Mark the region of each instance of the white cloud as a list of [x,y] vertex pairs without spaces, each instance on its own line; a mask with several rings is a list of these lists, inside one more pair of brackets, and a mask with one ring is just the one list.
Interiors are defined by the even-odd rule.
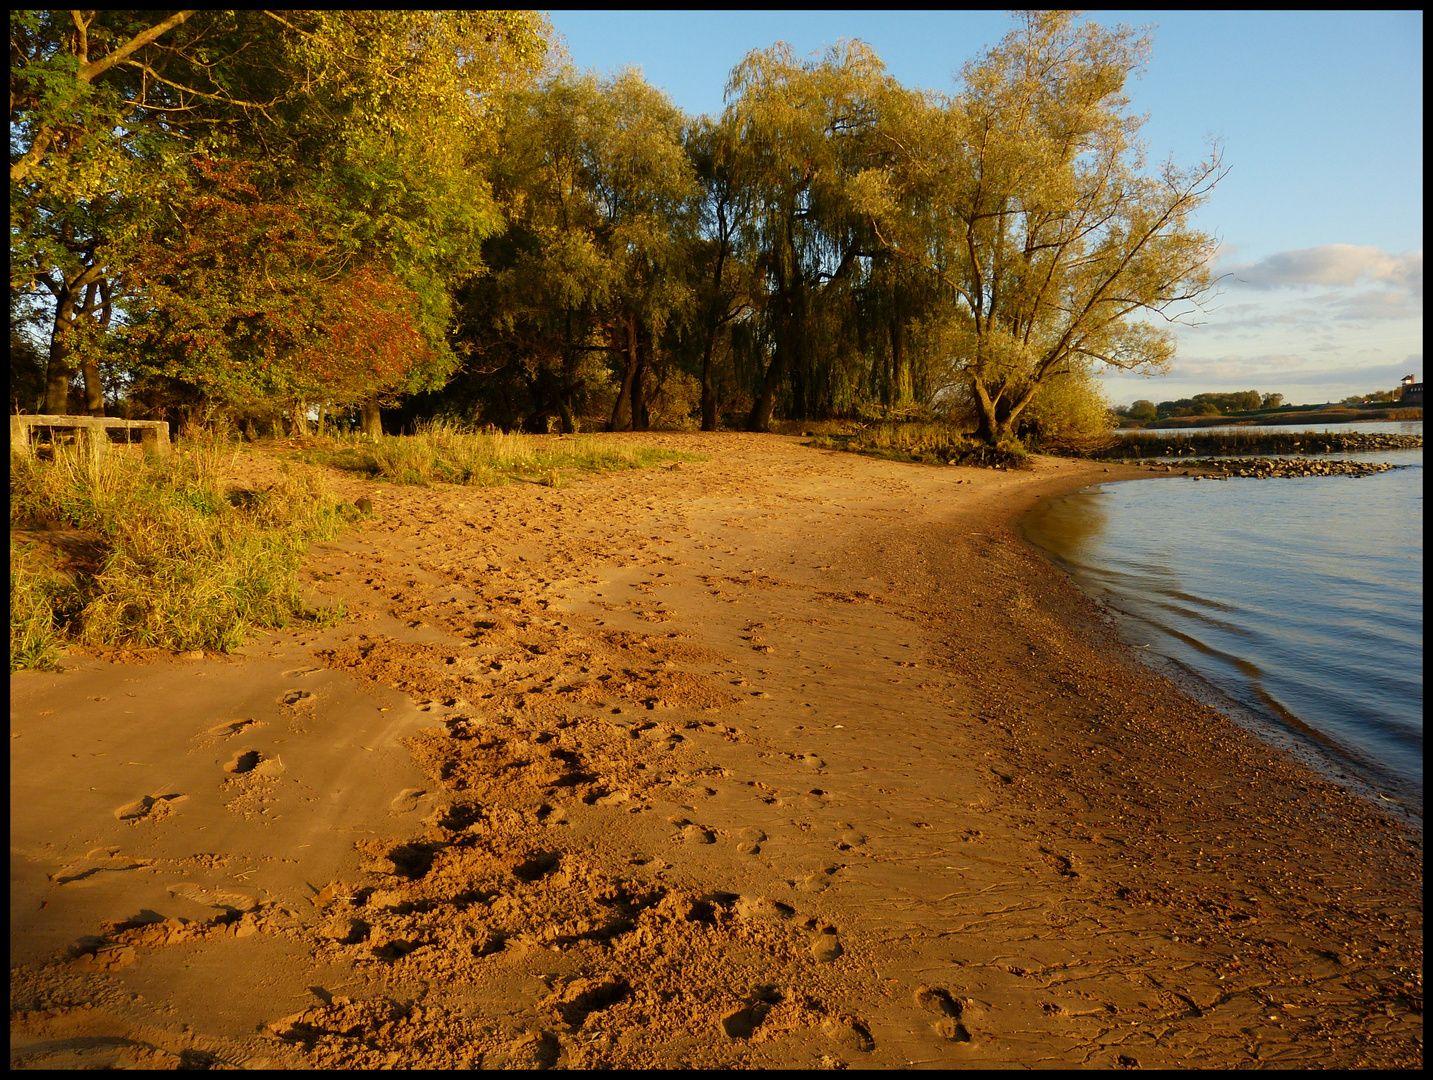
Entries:
[[1223,267],[1237,287],[1263,290],[1305,285],[1338,286],[1346,287],[1364,283],[1378,284],[1413,297],[1422,296],[1422,251],[1398,255],[1390,254],[1376,247],[1343,244],[1279,252],[1256,262]]

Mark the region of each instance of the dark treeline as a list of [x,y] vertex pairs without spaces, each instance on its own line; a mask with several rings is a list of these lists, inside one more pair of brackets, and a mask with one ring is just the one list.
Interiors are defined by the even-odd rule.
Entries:
[[1172,335],[1142,315],[1179,316],[1208,291],[1212,239],[1187,223],[1223,173],[1217,160],[1146,174],[1123,86],[1148,55],[1146,37],[1076,22],[1068,12],[1024,13],[1007,39],[967,65],[955,96],[905,90],[859,41],[804,60],[782,45],[751,53],[731,74],[720,116],[689,118],[633,71],[605,77],[552,67],[545,20],[527,12],[129,12],[22,12],[12,15],[12,327],[14,407],[224,420],[245,429],[306,428],[313,414],[358,418],[366,431],[438,417],[538,431],[678,426],[768,428],[775,419],[946,414],[992,444],[1018,436],[1050,440],[1111,426],[1092,374],[1100,366],[1157,372],[1173,354]]
[[1256,390],[1236,392],[1221,392],[1197,394],[1190,398],[1164,401],[1156,404],[1148,400],[1136,400],[1132,405],[1115,407],[1115,415],[1135,420],[1151,420],[1164,418],[1224,415],[1277,409],[1283,406],[1283,395],[1276,393],[1261,394]]

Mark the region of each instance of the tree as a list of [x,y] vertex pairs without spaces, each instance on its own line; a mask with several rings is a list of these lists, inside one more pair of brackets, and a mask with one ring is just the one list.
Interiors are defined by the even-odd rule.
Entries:
[[174,224],[127,251],[127,274],[137,296],[122,335],[147,361],[139,366],[148,375],[177,379],[198,389],[209,404],[252,415],[285,408],[302,416],[307,400],[343,406],[382,396],[431,388],[447,372],[424,329],[419,297],[382,264],[356,261],[341,240],[332,236],[331,208],[299,201],[291,192],[281,201],[268,200],[248,178],[255,168],[245,163],[199,159],[194,164],[194,189],[170,192],[188,210]]
[[753,187],[746,170],[749,165],[736,130],[728,118],[714,123],[703,116],[688,128],[686,146],[701,187],[699,206],[701,236],[693,238],[689,253],[689,270],[696,281],[695,314],[700,345],[701,428],[713,432],[717,426],[717,403],[713,377],[713,367],[719,334],[736,320],[752,311],[755,283],[750,263],[743,260],[739,246],[755,208]]
[[108,333],[129,287],[130,259],[187,210],[185,203],[160,196],[194,188],[192,162],[199,157],[250,162],[267,174],[266,198],[324,207],[334,259],[385,267],[418,297],[418,319],[440,360],[446,353],[447,285],[475,268],[470,256],[501,221],[479,162],[503,90],[540,70],[546,50],[547,22],[530,12],[180,12],[165,17],[151,12],[12,12],[11,283],[53,294],[48,407],[61,409],[76,365],[85,370],[88,407],[101,410],[91,356]]
[[573,430],[575,404],[612,378],[616,384],[607,423],[614,431],[646,427],[647,401],[655,391],[648,376],[663,369],[662,336],[690,304],[690,289],[681,258],[690,236],[695,180],[681,141],[684,118],[665,96],[632,70],[610,79],[564,72],[514,99],[497,161],[497,196],[510,207],[508,233],[486,247],[493,275],[470,283],[463,291],[458,336],[467,358],[464,385],[489,413],[537,427],[550,414],[560,417],[564,432]]
[[1173,321],[1210,290],[1213,238],[1190,227],[1190,218],[1224,175],[1217,153],[1188,171],[1169,164],[1147,177],[1136,135],[1141,119],[1129,115],[1122,86],[1147,55],[1148,41],[1128,30],[1076,25],[1069,12],[1033,12],[995,48],[963,70],[963,90],[953,99],[910,95],[882,128],[894,161],[861,177],[861,203],[884,241],[902,258],[934,276],[955,299],[950,361],[962,373],[978,412],[978,436],[993,444],[1007,438],[1044,383],[1087,362],[1146,373],[1165,369],[1174,352],[1173,334],[1151,320]]
[[1130,407],[1128,414],[1132,419],[1143,420],[1152,420],[1157,419],[1158,415],[1155,403],[1145,399],[1137,399]]
[[746,159],[743,168],[755,202],[743,243],[756,276],[760,296],[758,354],[771,356],[760,377],[748,427],[763,431],[769,426],[779,388],[790,375],[793,415],[804,418],[809,413],[813,375],[819,372],[816,325],[835,307],[834,294],[853,285],[863,265],[879,248],[866,221],[852,202],[851,181],[870,164],[880,98],[898,90],[873,52],[858,40],[833,47],[820,60],[799,62],[785,44],[749,54],[731,74],[723,123],[733,130]]
[[1283,406],[1284,399],[1284,395],[1276,393],[1270,393],[1264,395],[1261,402],[1261,408],[1267,410],[1277,409]]

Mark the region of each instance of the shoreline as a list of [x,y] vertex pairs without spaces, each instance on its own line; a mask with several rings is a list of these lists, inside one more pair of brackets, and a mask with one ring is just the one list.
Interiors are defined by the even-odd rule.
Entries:
[[[502,1065],[759,1067],[1080,1065],[1421,1064],[1421,842],[1188,697],[1133,656],[1068,578],[1017,535],[1017,519],[1042,496],[1151,473],[1145,469],[1041,458],[1031,474],[919,467],[806,448],[780,436],[627,436],[709,455],[710,460],[549,488],[412,490],[348,479],[336,482],[375,499],[379,520],[310,557],[315,594],[347,599],[355,620],[323,635],[276,635],[233,658],[127,666],[81,657],[70,674],[12,676],[12,1062],[37,1067],[199,1055],[250,1066]],[[124,720],[124,692],[168,703],[168,716]],[[128,1039],[80,1053],[55,1041],[103,1032]],[[157,769],[146,808],[119,814],[139,793],[138,762]],[[56,963],[54,950],[89,935],[90,951]]]
[[[1241,698],[1211,675],[1161,652],[1143,653],[1128,641],[1130,627],[1144,627],[1143,633],[1170,634],[1168,627],[1099,601],[1085,591],[1076,568],[1065,561],[1058,552],[1047,549],[1029,535],[1023,516],[1017,524],[1021,539],[1068,578],[1102,616],[1112,619],[1124,647],[1152,672],[1173,682],[1186,696],[1217,711],[1280,754],[1313,771],[1326,782],[1353,793],[1371,809],[1385,815],[1422,838],[1421,787],[1409,790],[1403,781],[1374,758],[1363,756],[1356,746],[1344,746],[1271,698],[1257,705]],[[1198,468],[1206,462],[1188,462]],[[1390,798],[1382,792],[1393,792],[1397,798]]]

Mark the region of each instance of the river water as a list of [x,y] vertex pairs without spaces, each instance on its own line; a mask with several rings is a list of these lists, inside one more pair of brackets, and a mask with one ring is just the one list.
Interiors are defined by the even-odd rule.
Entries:
[[[1108,607],[1125,641],[1195,694],[1364,795],[1392,803],[1422,824],[1423,541],[1423,451],[1419,450],[1333,455],[1407,466],[1372,476],[1210,480],[1165,478],[1100,485],[1044,502],[1022,522],[1027,538],[1053,555],[1086,592]],[[1422,435],[1420,423],[1296,426],[1286,430],[1379,431]]]

